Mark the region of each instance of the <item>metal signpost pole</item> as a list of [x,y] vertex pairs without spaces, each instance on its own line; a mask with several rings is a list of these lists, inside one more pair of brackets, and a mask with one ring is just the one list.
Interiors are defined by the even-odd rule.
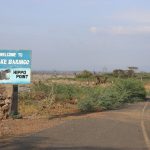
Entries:
[[12,115],[18,115],[18,85],[13,85],[13,89],[12,98],[11,108],[10,113]]

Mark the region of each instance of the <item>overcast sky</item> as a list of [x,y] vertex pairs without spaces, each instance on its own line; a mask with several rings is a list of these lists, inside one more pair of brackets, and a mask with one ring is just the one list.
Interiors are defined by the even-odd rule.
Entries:
[[32,66],[33,70],[81,70],[86,69],[94,71],[102,71],[104,67],[110,70],[117,68],[121,68],[125,69],[129,66],[137,66],[141,70],[146,71],[150,71],[150,0],[0,0],[0,49],[28,49],[32,50]]

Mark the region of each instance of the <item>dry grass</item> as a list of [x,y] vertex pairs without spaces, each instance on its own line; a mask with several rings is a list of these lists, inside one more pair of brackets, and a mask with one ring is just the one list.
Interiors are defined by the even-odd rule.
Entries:
[[42,101],[40,104],[36,105],[32,104],[30,106],[30,104],[28,105],[23,102],[22,101],[19,105],[19,111],[21,115],[22,113],[23,117],[31,118],[29,117],[38,118],[49,118],[54,116],[58,116],[58,117],[66,114],[75,113],[79,112],[77,108],[77,105],[66,103],[55,103],[49,106],[47,106],[43,103],[42,105]]
[[145,88],[146,90],[150,90],[150,83],[146,84],[145,83]]
[[146,83],[144,87],[145,87],[147,94],[147,96],[150,96],[150,83]]

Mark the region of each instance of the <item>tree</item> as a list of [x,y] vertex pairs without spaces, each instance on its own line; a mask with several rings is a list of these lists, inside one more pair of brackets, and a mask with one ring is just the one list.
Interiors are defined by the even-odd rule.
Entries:
[[93,73],[89,71],[85,70],[81,72],[82,73],[76,74],[74,75],[78,78],[83,78],[87,79],[93,77]]
[[135,73],[137,69],[138,71],[138,67],[132,66],[128,67],[129,70],[133,70]]
[[135,74],[138,69],[138,67],[132,66],[130,66],[129,68],[128,66],[129,72],[130,77],[136,76],[135,75]]
[[115,69],[114,71],[113,69],[113,74],[114,76],[119,78],[120,77],[125,77],[126,75],[124,70],[119,69]]

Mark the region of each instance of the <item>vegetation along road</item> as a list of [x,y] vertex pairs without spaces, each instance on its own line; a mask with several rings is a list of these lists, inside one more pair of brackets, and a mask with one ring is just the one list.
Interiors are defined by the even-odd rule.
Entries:
[[104,112],[94,113],[84,116],[79,119],[75,119],[66,121],[62,124],[35,134],[30,135],[22,137],[14,138],[0,141],[0,150],[17,150],[21,149],[25,150],[27,149],[60,150],[150,150],[150,125],[149,127],[150,121],[150,102],[148,101],[146,102],[141,102],[133,104],[128,104],[120,110],[116,110]]

